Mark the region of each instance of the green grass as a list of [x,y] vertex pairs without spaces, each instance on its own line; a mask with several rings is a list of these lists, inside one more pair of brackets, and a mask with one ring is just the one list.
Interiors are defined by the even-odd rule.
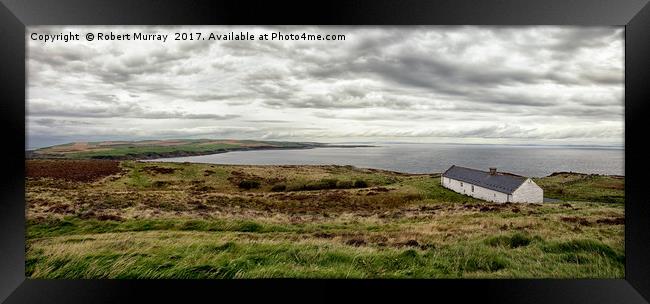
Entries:
[[433,202],[456,203],[471,203],[480,202],[480,200],[450,190],[443,187],[440,183],[440,177],[416,177],[414,178],[407,179],[402,182],[403,185],[416,189],[418,193],[422,194],[425,199]]
[[556,242],[550,243],[543,248],[544,251],[550,253],[563,253],[569,256],[575,256],[579,254],[583,257],[587,254],[592,254],[605,257],[624,264],[624,256],[623,252],[619,252],[612,248],[598,241],[591,239],[578,239],[568,241]]
[[141,189],[144,188],[150,187],[152,184],[151,179],[148,178],[141,170],[142,164],[138,164],[133,167],[133,168],[127,175],[128,179],[125,183],[130,186]]
[[[66,242],[66,237],[31,243],[27,256],[27,276],[42,278],[176,278],[207,279],[224,278],[271,278],[280,277],[303,278],[455,278],[516,277],[597,278],[601,277],[622,278],[623,265],[619,254],[604,244],[595,242],[595,248],[581,249],[577,258],[568,258],[577,251],[572,247],[549,245],[544,240],[537,240],[534,244],[512,248],[486,245],[484,241],[470,241],[423,250],[411,248],[362,248],[334,242],[273,240],[251,241],[241,234],[230,232],[205,233],[189,232],[133,232],[100,236],[95,236],[96,240]],[[558,248],[548,254],[545,248]]]
[[161,155],[179,152],[195,153],[214,152],[224,152],[229,149],[241,147],[239,145],[221,144],[200,145],[192,144],[185,145],[164,147],[166,146],[137,146],[117,147],[107,151],[86,152],[72,153],[68,155],[71,158],[79,159],[98,158],[119,158],[127,156],[135,157],[151,155]]
[[208,220],[188,219],[141,219],[121,221],[102,221],[93,219],[85,220],[74,217],[67,217],[60,219],[51,219],[44,221],[29,220],[27,224],[27,238],[32,239],[62,236],[142,231],[189,231],[212,232],[222,231],[266,233],[277,232],[308,233],[330,233],[346,231],[353,232],[373,231],[380,229],[386,231],[395,230],[392,225],[357,224],[353,228],[344,223],[310,223],[288,224],[265,223],[260,221],[244,220],[212,219]]
[[560,174],[558,175],[535,179],[535,182],[544,189],[544,196],[551,198],[560,199],[566,201],[585,201],[611,203],[624,203],[625,198],[624,185],[624,179],[598,175],[574,174]]
[[493,237],[486,239],[486,244],[493,246],[506,246],[511,248],[515,248],[529,245],[533,239],[529,236],[521,233],[516,233],[512,235],[501,235]]

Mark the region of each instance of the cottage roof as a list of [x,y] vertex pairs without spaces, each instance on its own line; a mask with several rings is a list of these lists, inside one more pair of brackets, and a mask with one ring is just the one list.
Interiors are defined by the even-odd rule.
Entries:
[[454,179],[485,188],[507,194],[511,194],[528,179],[526,177],[520,176],[514,174],[498,172],[493,175],[489,172],[453,165],[441,175],[443,176]]

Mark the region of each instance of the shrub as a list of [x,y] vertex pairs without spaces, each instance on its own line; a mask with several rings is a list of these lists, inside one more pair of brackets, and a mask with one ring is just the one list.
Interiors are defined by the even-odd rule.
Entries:
[[323,189],[333,189],[337,188],[338,180],[336,179],[323,179],[319,181],[325,188]]
[[239,188],[248,190],[250,189],[259,188],[260,184],[260,182],[255,180],[243,180],[239,182],[238,186]]
[[366,181],[358,179],[359,180],[355,180],[353,186],[356,188],[363,188],[368,187],[368,185]]
[[335,179],[321,179],[321,180],[309,182],[308,183],[304,185],[302,190],[316,190],[331,189],[335,189],[338,181]]
[[303,183],[291,183],[286,186],[285,191],[300,191],[305,190],[305,184]]
[[271,191],[276,192],[280,192],[285,191],[287,187],[286,186],[284,183],[279,183],[281,184],[276,184],[272,186]]
[[166,181],[154,181],[152,184],[153,187],[158,188],[162,188],[170,184],[170,182]]
[[326,184],[323,183],[319,181],[313,181],[315,182],[310,182],[305,185],[304,184],[304,189],[307,190],[317,190],[326,189]]
[[338,181],[336,187],[337,188],[342,189],[346,189],[353,188],[354,185],[352,181]]
[[279,191],[297,191],[316,190],[337,189],[341,189],[358,188],[367,187],[367,183],[362,180],[358,180],[354,182],[350,181],[340,181],[336,179],[322,179],[320,180],[307,182],[307,183],[294,184],[285,186],[283,190],[276,190]]

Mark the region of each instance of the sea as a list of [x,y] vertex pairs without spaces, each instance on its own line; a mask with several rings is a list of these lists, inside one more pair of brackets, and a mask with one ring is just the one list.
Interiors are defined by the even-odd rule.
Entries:
[[491,167],[496,167],[498,171],[507,172],[530,177],[540,177],[547,176],[555,172],[575,172],[593,174],[624,175],[624,147],[583,146],[535,146],[463,144],[386,143],[384,144],[375,144],[371,147],[337,148],[331,147],[307,149],[238,151],[216,154],[158,159],[152,161],[173,162],[187,162],[217,164],[284,165],[350,165],[363,168],[374,168],[409,173],[439,173],[454,165],[478,169],[486,171]]

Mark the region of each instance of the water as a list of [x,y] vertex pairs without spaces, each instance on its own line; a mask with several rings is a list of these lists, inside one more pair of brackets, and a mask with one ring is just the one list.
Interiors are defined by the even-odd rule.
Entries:
[[359,167],[383,169],[409,173],[428,173],[441,172],[454,164],[488,171],[488,167],[497,167],[499,171],[509,172],[530,177],[542,177],[558,171],[619,175],[624,175],[624,152],[623,148],[534,146],[478,145],[444,144],[378,144],[377,147],[339,148],[324,148],[293,150],[266,150],[240,151],[208,155],[160,159],[154,161],[179,162],[191,162],[221,164],[285,165],[322,164],[351,165]]

